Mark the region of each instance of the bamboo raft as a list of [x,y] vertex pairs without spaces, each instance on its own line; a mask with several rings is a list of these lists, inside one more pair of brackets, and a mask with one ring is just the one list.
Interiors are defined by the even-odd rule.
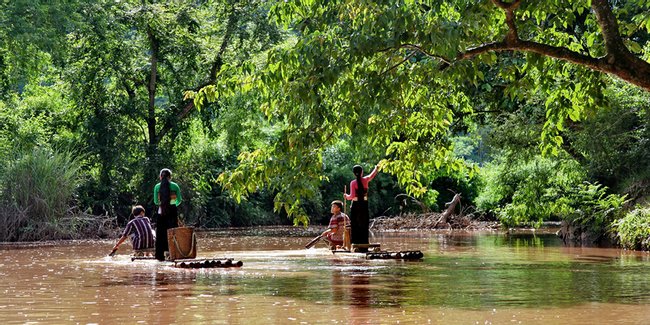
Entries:
[[419,250],[411,250],[409,251],[405,251],[389,252],[391,251],[372,252],[366,253],[366,259],[390,259],[413,260],[419,260],[424,257],[423,253]]
[[131,256],[131,260],[132,262],[138,260],[155,260],[157,259],[153,256]]
[[335,250],[331,252],[336,255],[351,256],[364,258],[368,260],[385,260],[389,259],[398,260],[408,260],[412,261],[421,260],[424,256],[422,252],[418,250],[406,251],[390,251],[368,252],[352,252],[345,250]]
[[243,261],[234,261],[228,257],[224,259],[182,259],[173,261],[174,267],[181,268],[228,268],[239,267],[243,266]]
[[379,244],[352,244],[351,250],[332,250],[332,254],[336,254],[349,256],[362,257],[369,260],[384,259],[407,260],[421,260],[425,255],[419,250],[391,251],[382,251]]
[[[216,258],[214,259],[178,259],[170,261],[173,267],[180,268],[196,269],[201,268],[236,268],[244,266],[242,261],[235,261],[231,258]],[[155,257],[149,256],[132,256],[130,261],[141,260],[156,260]]]

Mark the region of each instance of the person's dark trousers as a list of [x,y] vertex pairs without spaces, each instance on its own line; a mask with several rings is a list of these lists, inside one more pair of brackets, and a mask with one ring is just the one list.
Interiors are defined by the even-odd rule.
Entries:
[[168,229],[174,228],[178,227],[178,211],[176,205],[170,205],[167,212],[163,214],[158,216],[156,227],[155,256],[157,260],[161,261],[165,261],[165,251],[169,251],[167,232]]
[[369,233],[369,221],[368,202],[364,200],[365,201],[353,201],[351,207],[351,213],[350,217],[351,223],[351,244],[368,244],[369,242],[368,231]]

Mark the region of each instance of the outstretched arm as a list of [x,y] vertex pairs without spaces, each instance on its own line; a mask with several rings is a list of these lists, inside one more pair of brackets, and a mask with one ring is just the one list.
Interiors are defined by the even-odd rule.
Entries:
[[127,236],[122,236],[115,245],[112,250],[110,254],[108,255],[110,256],[114,255],[114,254],[118,249],[121,244],[127,239]]
[[377,164],[369,175],[365,177],[368,181],[370,181],[378,174],[379,170],[379,164]]

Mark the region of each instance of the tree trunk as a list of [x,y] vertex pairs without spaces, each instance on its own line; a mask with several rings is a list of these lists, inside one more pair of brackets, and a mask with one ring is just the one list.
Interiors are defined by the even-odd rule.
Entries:
[[461,194],[455,194],[451,202],[446,203],[445,206],[447,206],[447,208],[442,214],[440,222],[444,224],[448,222],[450,216],[452,216],[458,203],[460,203],[461,198]]
[[147,119],[148,137],[148,142],[150,147],[157,148],[158,140],[156,129],[155,101],[156,97],[157,79],[157,67],[159,51],[159,43],[152,31],[149,27],[147,33],[151,47],[150,68],[150,72],[147,89],[148,91]]

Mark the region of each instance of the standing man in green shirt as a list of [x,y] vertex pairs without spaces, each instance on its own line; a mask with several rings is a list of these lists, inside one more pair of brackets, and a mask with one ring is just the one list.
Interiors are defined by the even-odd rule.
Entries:
[[156,225],[156,250],[155,257],[160,261],[165,261],[165,252],[169,252],[167,233],[167,229],[178,227],[178,211],[177,206],[182,202],[182,197],[179,186],[175,183],[171,181],[171,170],[165,168],[160,171],[160,178],[161,182],[155,185],[154,190],[154,202],[158,207],[158,219]]

